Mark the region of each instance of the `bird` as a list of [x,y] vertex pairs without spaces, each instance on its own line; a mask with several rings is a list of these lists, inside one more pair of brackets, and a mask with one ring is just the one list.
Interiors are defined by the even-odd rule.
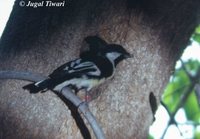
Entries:
[[[44,91],[51,90],[59,92],[65,87],[69,87],[71,89],[76,93],[83,89],[87,92],[88,92],[93,88],[104,82],[104,81],[109,79],[113,77],[116,69],[116,67],[119,63],[125,59],[132,57],[132,55],[125,50],[121,45],[115,44],[110,44],[104,43],[105,46],[99,47],[98,50],[99,48],[98,55],[96,49],[94,53],[94,51],[88,51],[86,52],[78,58],[74,60],[68,62],[62,65],[56,69],[49,75],[47,79],[39,81],[39,82],[32,83],[24,86],[23,89],[27,90],[31,93],[46,92]],[[91,47],[95,47],[93,44]]]

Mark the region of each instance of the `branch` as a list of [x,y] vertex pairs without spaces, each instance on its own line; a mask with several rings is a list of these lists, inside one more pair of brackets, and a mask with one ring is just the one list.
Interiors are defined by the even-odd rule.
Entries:
[[[80,111],[84,116],[89,123],[97,139],[105,139],[105,137],[102,131],[102,130],[96,120],[92,113],[90,111],[87,104],[85,102],[81,101],[81,99],[76,96],[69,88],[65,87],[60,92],[63,96],[63,97],[73,103]],[[29,72],[11,71],[0,71],[0,79],[11,79],[24,80],[28,81],[35,82],[46,79],[48,77],[43,76],[40,74],[33,73]],[[55,93],[57,93],[56,91]]]
[[76,106],[77,106],[81,113],[82,113],[89,123],[93,130],[97,139],[105,139],[105,137],[102,130],[101,129],[101,128],[97,122],[94,116],[90,111],[86,102],[81,101],[81,99],[79,98],[73,93],[71,91],[68,87],[64,87],[61,91],[61,94],[66,97],[65,98],[69,100]]
[[11,79],[24,80],[33,82],[37,82],[45,79],[48,77],[42,76],[44,75],[28,72],[27,72],[19,71],[21,72],[17,71],[0,71],[0,79]]

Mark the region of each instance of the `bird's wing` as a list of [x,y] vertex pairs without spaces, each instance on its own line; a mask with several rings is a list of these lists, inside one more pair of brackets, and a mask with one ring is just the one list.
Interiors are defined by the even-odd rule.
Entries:
[[49,75],[49,77],[53,79],[58,78],[64,78],[62,77],[69,78],[74,78],[78,77],[77,78],[85,75],[86,76],[99,76],[101,74],[99,69],[96,65],[96,64],[91,61],[86,61],[81,59],[77,59],[73,61],[71,61],[61,66],[55,70],[54,70],[52,74]]

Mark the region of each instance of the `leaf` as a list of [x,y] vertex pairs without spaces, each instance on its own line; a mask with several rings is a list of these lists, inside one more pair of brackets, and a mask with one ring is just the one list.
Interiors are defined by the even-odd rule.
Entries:
[[200,25],[198,25],[195,30],[196,35],[197,34],[200,34]]
[[193,40],[199,43],[200,43],[200,34],[194,34],[192,37]]
[[200,131],[197,127],[194,132],[194,139],[200,139]]
[[154,137],[153,136],[149,134],[148,139],[154,139]]
[[192,36],[192,40],[196,41],[196,42],[200,43],[200,25],[198,25],[195,30],[195,31]]
[[191,91],[191,93],[185,103],[184,108],[186,116],[188,120],[191,120],[198,123],[200,122],[200,111],[197,99],[194,91]]
[[184,62],[185,67],[188,73],[193,76],[196,76],[197,72],[200,67],[200,61],[198,60],[194,60],[190,59],[186,62]]
[[180,101],[180,99],[182,95],[182,93],[187,87],[190,83],[190,81],[187,75],[183,69],[180,69],[176,70],[173,76],[173,78],[167,86],[164,92],[163,98],[163,102],[167,105],[169,110],[171,113],[175,111],[173,110],[176,110],[177,106]]

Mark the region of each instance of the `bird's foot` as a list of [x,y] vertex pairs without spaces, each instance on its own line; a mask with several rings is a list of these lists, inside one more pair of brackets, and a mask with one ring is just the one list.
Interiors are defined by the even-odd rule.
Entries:
[[92,98],[90,94],[88,93],[86,93],[84,100],[84,101],[88,103],[93,100],[92,99]]
[[77,94],[78,97],[83,101],[87,103],[90,103],[88,102],[92,101],[92,97],[91,94],[83,90],[80,90]]

